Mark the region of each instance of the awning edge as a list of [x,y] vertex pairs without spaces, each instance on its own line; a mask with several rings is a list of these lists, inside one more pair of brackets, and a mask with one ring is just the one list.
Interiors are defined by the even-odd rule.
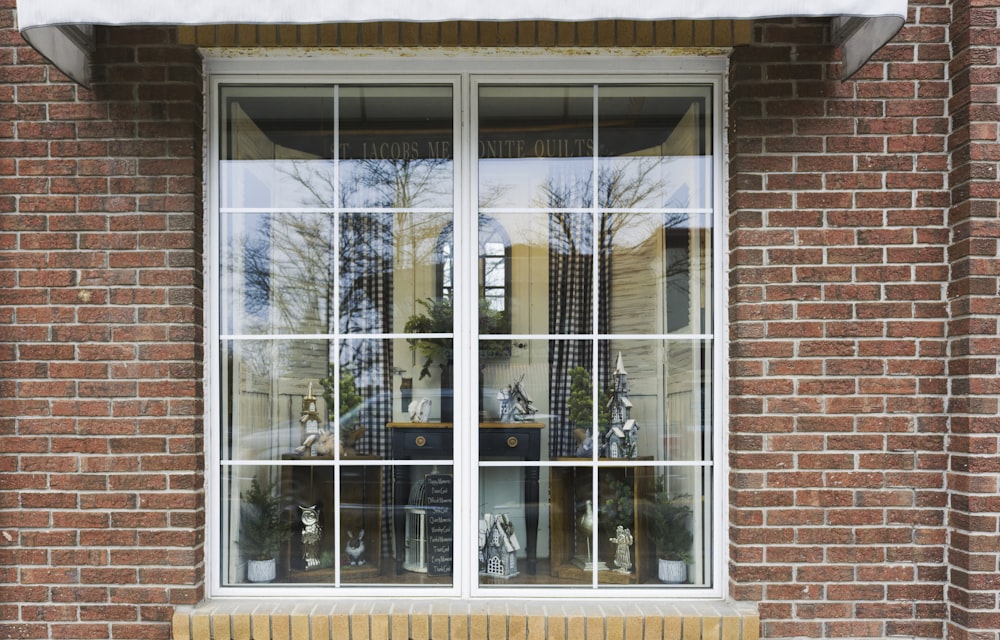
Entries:
[[[53,15],[37,9],[47,5],[37,1],[30,3],[18,0],[18,18],[22,35],[29,44],[61,71],[78,83],[86,87],[90,86],[90,54],[93,50],[93,24],[195,24],[188,20],[176,20],[172,23],[150,22],[139,22],[127,16],[121,17],[121,22],[109,19],[99,22],[64,23],[46,22],[71,17],[66,14]],[[904,24],[907,7],[907,0],[867,0],[863,7],[852,3],[860,0],[840,0],[829,5],[856,11],[834,16],[834,39],[841,46],[843,57],[841,80],[851,77],[883,46],[897,34]],[[788,16],[823,16],[826,5],[793,11],[783,5],[787,0],[760,1],[755,15],[740,15],[740,19],[775,17],[775,13]],[[731,19],[736,17],[717,7],[719,15],[678,17],[671,14],[657,19]],[[578,20],[594,20],[598,14],[587,14]],[[640,11],[630,18],[622,17],[617,19],[650,19],[639,15]],[[753,14],[754,11],[742,10],[740,14]],[[399,19],[386,15],[385,20]],[[88,6],[88,3],[78,4],[74,6]],[[355,15],[351,21],[361,20]],[[23,13],[28,19],[21,21]]]
[[91,83],[90,68],[90,54],[94,50],[93,25],[64,25],[62,26],[40,26],[20,30],[23,38],[40,54],[48,60],[58,69],[80,85],[89,88]]
[[842,64],[841,79],[846,80],[855,74],[873,55],[893,38],[901,30],[905,18],[893,16],[863,19],[840,17],[834,19],[834,42],[842,48]]

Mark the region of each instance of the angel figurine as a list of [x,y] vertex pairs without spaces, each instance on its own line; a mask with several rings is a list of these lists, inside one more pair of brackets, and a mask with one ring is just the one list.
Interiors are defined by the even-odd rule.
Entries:
[[609,540],[617,544],[614,562],[616,568],[615,571],[621,573],[630,573],[632,565],[630,554],[630,546],[633,544],[634,540],[631,530],[618,524],[615,537]]

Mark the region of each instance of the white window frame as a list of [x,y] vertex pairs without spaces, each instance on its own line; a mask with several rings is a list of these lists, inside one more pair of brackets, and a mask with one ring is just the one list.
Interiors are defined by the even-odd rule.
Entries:
[[[728,458],[726,453],[728,337],[724,274],[728,273],[725,138],[727,49],[710,49],[700,56],[678,55],[662,49],[471,49],[407,50],[403,57],[397,49],[308,50],[246,50],[204,49],[203,53],[206,98],[205,173],[207,354],[206,393],[206,571],[209,597],[276,597],[397,598],[526,599],[699,600],[724,599],[728,580]],[[222,572],[221,421],[219,247],[220,86],[226,84],[311,84],[420,84],[453,85],[456,104],[455,150],[474,149],[476,88],[481,84],[581,83],[590,85],[642,83],[711,85],[713,89],[712,130],[713,284],[714,325],[709,334],[688,336],[712,338],[713,354],[712,379],[713,399],[712,459],[699,464],[712,466],[711,587],[634,588],[586,586],[479,586],[473,518],[455,517],[453,585],[447,587],[386,585],[377,587],[278,584],[264,586],[223,585]],[[475,158],[455,153],[454,262],[475,264],[478,244],[476,216],[459,214],[478,211]],[[479,474],[475,456],[454,456],[455,500],[458,514],[476,510]],[[470,305],[466,295],[478,285],[460,268],[453,274],[457,308]],[[456,341],[472,341],[477,334],[475,313],[456,313]],[[455,380],[477,368],[475,349],[456,349]],[[454,432],[454,451],[478,451],[477,429]],[[474,415],[478,408],[456,393],[455,416]]]

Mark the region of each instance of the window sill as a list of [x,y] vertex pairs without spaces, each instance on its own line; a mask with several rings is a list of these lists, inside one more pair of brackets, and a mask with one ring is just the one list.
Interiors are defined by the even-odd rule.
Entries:
[[412,602],[355,600],[290,601],[240,600],[213,600],[195,607],[179,608],[173,618],[172,639],[177,640],[311,640],[338,638],[354,640],[459,640],[535,639],[610,640],[759,640],[759,615],[751,604],[719,601],[709,602],[640,602],[568,601],[534,602],[430,600]]

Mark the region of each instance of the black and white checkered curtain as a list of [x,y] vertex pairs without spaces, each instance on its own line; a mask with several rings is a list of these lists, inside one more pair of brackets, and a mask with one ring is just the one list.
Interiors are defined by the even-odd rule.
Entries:
[[[342,217],[340,247],[341,262],[340,277],[340,331],[345,334],[379,334],[391,332],[393,269],[393,213],[350,213]],[[365,401],[361,405],[358,424],[364,427],[365,433],[356,446],[358,453],[384,459],[390,456],[390,442],[386,424],[392,421],[392,340],[381,338],[346,338],[341,342],[339,358],[341,371],[353,373],[357,390]],[[382,518],[383,553],[390,549],[392,525],[391,511],[385,511]],[[391,470],[383,467],[382,505],[391,505]]]
[[[549,332],[556,336],[574,335],[589,336],[593,333],[593,260],[595,252],[591,215],[587,213],[552,213],[549,219],[550,321]],[[571,389],[570,371],[578,365],[592,371],[593,341],[585,337],[573,340],[556,339],[551,341],[549,351],[551,420],[549,434],[549,458],[573,456],[577,447],[573,432],[574,426],[569,421],[567,404]],[[600,273],[598,333],[607,333],[607,276],[610,251],[603,228],[597,236],[603,240],[595,250],[600,257]],[[598,353],[598,375],[594,377],[603,385],[608,368],[607,345],[601,342]]]

